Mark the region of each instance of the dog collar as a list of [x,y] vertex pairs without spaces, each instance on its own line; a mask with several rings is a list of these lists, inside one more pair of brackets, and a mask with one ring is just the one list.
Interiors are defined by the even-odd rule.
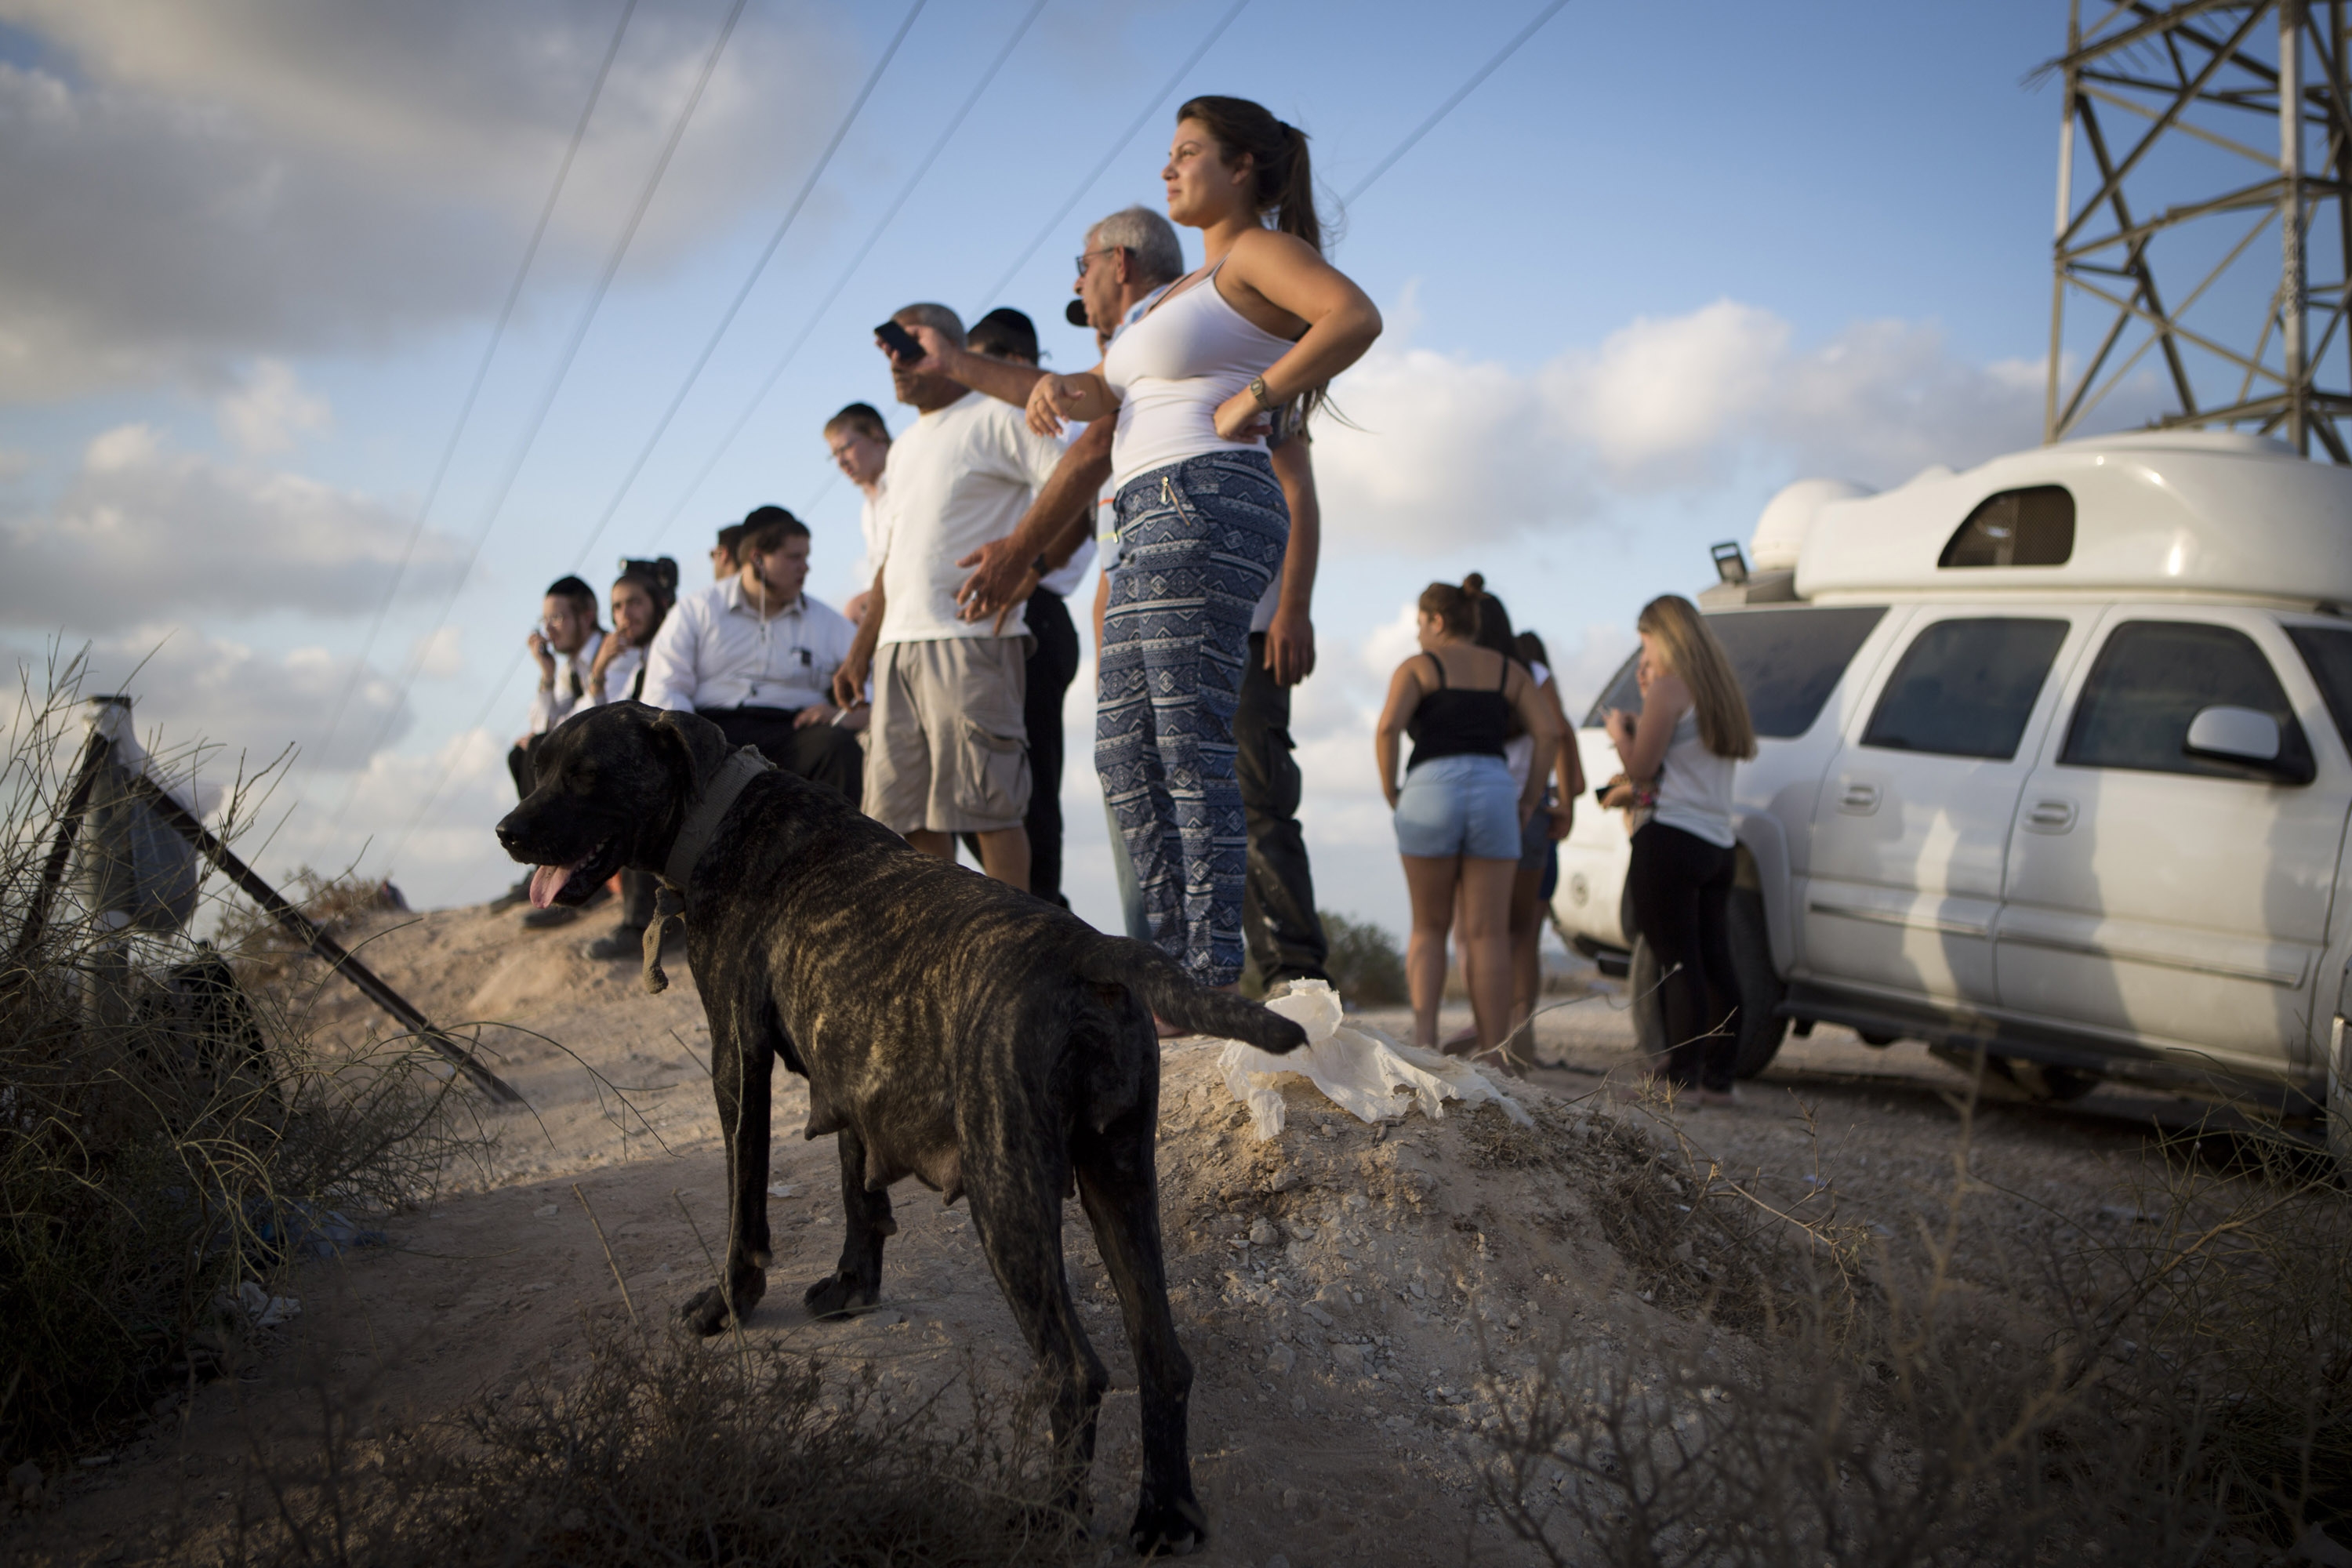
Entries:
[[660,876],[664,886],[657,898],[656,910],[643,935],[642,984],[647,994],[658,994],[667,989],[669,981],[658,959],[664,936],[670,921],[683,919],[682,900],[687,881],[729,809],[751,781],[774,767],[754,747],[745,746],[733,752],[700,795],[692,802]]
[[689,807],[663,868],[662,879],[683,895],[690,874],[729,810],[750,782],[775,767],[753,746],[736,748]]

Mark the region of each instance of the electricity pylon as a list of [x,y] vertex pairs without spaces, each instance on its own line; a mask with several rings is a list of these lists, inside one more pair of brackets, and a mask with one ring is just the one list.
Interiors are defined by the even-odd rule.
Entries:
[[[2151,422],[2158,426],[2251,426],[2310,453],[2315,439],[2336,463],[2352,462],[2342,421],[2352,409],[2352,382],[2346,258],[2352,254],[2352,123],[2347,121],[2347,0],[2091,0],[2099,16],[2084,28],[2082,0],[2071,0],[2067,52],[2043,68],[2063,74],[2065,100],[2060,153],[2045,441],[2066,437],[2153,352],[2170,408]],[[2065,332],[2070,299],[2082,317],[2073,343]]]

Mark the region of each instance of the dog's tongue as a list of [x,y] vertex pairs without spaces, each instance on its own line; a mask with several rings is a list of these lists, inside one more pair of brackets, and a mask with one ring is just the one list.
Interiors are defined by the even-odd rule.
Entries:
[[583,861],[561,866],[540,866],[534,870],[530,886],[530,899],[535,908],[545,909],[551,905]]

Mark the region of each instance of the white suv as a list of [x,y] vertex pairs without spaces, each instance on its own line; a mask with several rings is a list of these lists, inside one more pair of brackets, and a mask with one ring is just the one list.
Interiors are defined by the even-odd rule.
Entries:
[[[2352,944],[2352,472],[2304,460],[2278,443],[2242,435],[2163,432],[2077,442],[2001,458],[1961,475],[1936,468],[1881,496],[1820,480],[1792,486],[1766,509],[1750,573],[1734,547],[1717,547],[1724,584],[1700,598],[1743,680],[1760,743],[1736,776],[1738,873],[1731,922],[1744,1005],[1739,1071],[1760,1071],[1791,1024],[1843,1023],[1875,1045],[1907,1037],[1990,1064],[2030,1092],[2066,1098],[2110,1074],[2198,1083],[2305,1116],[2335,1098],[2332,1133],[2352,1129],[2340,1016]],[[1654,970],[1621,897],[1628,848],[1622,816],[1586,806],[1563,850],[1555,918],[1579,949],[1633,972],[1638,997]],[[1603,709],[1639,707],[1629,659],[1580,731],[1586,773],[1597,783],[1618,770],[1600,721]],[[1662,1026],[1654,1003],[1642,1010],[1652,1044]]]

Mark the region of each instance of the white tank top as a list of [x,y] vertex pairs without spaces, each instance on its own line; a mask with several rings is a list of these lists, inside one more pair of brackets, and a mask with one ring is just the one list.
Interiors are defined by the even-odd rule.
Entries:
[[1736,760],[1713,753],[1701,740],[1695,711],[1686,710],[1676,722],[1659,774],[1654,822],[1682,830],[1720,847],[1731,847],[1737,840],[1731,824],[1732,788]]
[[1214,283],[1223,260],[1198,282],[1170,298],[1117,334],[1104,358],[1102,374],[1119,402],[1113,453],[1113,489],[1150,470],[1211,452],[1264,450],[1263,440],[1228,441],[1214,431],[1214,411],[1290,349],[1293,343],[1250,322],[1222,297]]

